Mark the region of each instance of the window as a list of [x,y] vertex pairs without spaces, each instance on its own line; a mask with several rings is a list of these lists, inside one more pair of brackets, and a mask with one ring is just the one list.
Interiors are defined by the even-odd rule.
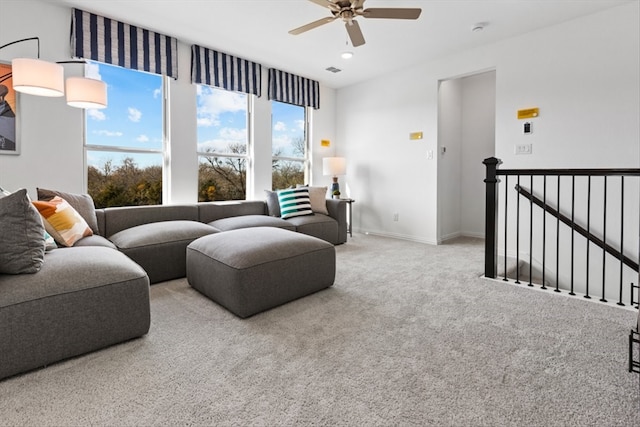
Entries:
[[242,200],[246,198],[247,169],[248,155],[247,151],[248,119],[248,95],[216,88],[205,85],[198,85],[197,94],[197,134],[199,162],[198,186],[198,198],[199,202],[219,200]]
[[162,204],[163,187],[162,182],[164,155],[163,76],[127,69],[91,61],[87,66],[87,76],[103,80],[107,84],[108,107],[104,109],[86,109],[86,124],[85,147],[87,167],[87,181],[88,191],[98,208],[113,206],[144,205]]
[[272,189],[276,190],[285,188],[294,187],[298,184],[306,184],[307,180],[307,151],[305,107],[280,102],[272,100]]

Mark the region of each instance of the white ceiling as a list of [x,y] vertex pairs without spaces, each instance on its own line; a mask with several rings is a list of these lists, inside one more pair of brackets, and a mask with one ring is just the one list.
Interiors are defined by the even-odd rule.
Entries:
[[[576,18],[637,0],[372,0],[366,0],[364,8],[383,7],[417,7],[423,10],[417,21],[357,18],[367,44],[356,48],[347,45],[347,34],[343,23],[338,20],[297,36],[288,34],[289,30],[330,15],[329,10],[305,0],[53,0],[59,4],[74,7],[173,36],[185,44],[198,44],[292,73],[317,80],[327,87],[340,88],[395,70]],[[339,54],[345,50],[354,51],[354,57],[349,60],[342,59]],[[471,32],[476,23],[488,23],[483,32]],[[331,66],[341,69],[340,73],[333,74],[325,69]]]

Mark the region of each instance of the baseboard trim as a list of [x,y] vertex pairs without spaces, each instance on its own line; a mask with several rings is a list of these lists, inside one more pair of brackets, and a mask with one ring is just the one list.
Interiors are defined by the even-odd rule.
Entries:
[[449,240],[454,239],[460,237],[468,237],[475,238],[484,239],[484,233],[471,232],[467,232],[464,231],[460,232],[451,233],[442,237],[438,239],[438,244],[441,244]]
[[392,233],[384,232],[373,231],[359,230],[359,233],[371,235],[375,236],[392,238],[420,243],[428,244],[437,246],[438,242],[433,240],[427,239],[418,238],[414,236],[396,233]]

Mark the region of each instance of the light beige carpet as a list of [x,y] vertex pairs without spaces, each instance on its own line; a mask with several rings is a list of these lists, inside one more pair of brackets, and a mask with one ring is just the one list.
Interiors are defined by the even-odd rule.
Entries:
[[151,287],[152,325],[148,336],[0,382],[0,425],[265,425],[319,425],[552,426],[640,426],[639,377],[627,371],[627,335],[637,316],[634,312],[482,279],[483,243],[476,239],[461,239],[438,247],[359,234],[337,249],[337,275],[334,287],[242,321],[189,287],[184,278]]

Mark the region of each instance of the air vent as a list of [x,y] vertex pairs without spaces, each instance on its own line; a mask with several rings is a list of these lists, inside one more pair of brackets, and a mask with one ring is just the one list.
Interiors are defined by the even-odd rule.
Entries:
[[337,73],[342,71],[342,70],[335,67],[331,67],[333,66],[326,68],[327,71],[329,71],[333,73]]

